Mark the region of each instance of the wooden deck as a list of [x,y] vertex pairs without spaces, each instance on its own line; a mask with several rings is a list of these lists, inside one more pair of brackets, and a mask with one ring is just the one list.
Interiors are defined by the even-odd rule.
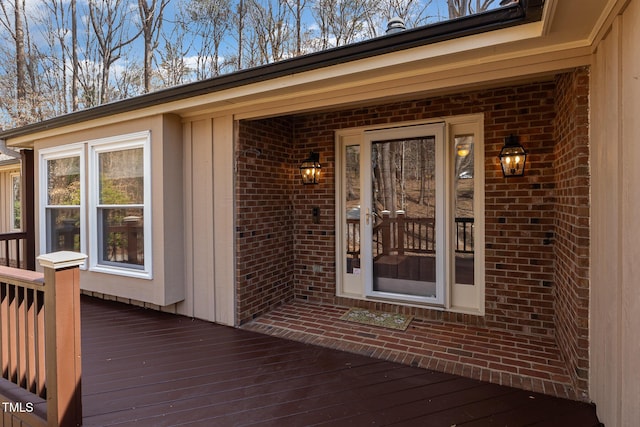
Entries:
[[597,426],[594,408],[586,404],[353,354],[125,305],[83,297],[82,314],[83,372],[82,383],[84,426],[130,425],[159,426],[179,425],[216,426],[264,425],[285,426],[327,425],[490,426],[548,425],[553,426]]

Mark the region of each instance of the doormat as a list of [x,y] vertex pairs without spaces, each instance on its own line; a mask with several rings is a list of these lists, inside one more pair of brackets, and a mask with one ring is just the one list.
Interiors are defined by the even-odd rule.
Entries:
[[339,318],[341,320],[363,324],[373,326],[395,329],[405,331],[412,320],[414,316],[394,313],[388,313],[359,308],[351,308]]

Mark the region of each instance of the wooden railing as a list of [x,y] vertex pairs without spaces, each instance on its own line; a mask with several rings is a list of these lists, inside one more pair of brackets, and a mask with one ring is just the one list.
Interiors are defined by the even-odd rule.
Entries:
[[3,416],[0,420],[0,426],[26,425],[33,426],[76,426],[82,424],[81,392],[80,387],[81,369],[80,346],[80,306],[79,267],[87,256],[72,252],[59,252],[38,257],[38,261],[44,269],[43,273],[0,266],[0,369],[1,373],[0,388]]
[[27,246],[28,232],[12,232],[0,234],[0,265],[26,269],[34,269],[28,267],[36,265],[33,259],[34,254],[27,250]]
[[[373,228],[373,258],[393,254],[397,255],[414,254],[435,254],[435,220],[431,218],[407,218],[403,211],[398,211],[394,218],[389,211],[383,211],[377,223]],[[455,252],[460,253],[474,253],[474,219],[457,217],[455,221]],[[347,219],[347,255],[357,260],[360,256],[360,219]]]
[[[124,222],[120,225],[110,225],[104,228],[104,238],[105,244],[103,248],[105,252],[103,255],[110,261],[123,262],[140,265],[144,264],[144,253],[142,249],[144,240],[143,233],[143,227],[141,221],[133,221],[129,222]],[[54,229],[52,235],[55,246],[61,250],[70,251],[78,250],[80,239],[80,228],[73,224],[72,220],[72,224],[64,224]]]

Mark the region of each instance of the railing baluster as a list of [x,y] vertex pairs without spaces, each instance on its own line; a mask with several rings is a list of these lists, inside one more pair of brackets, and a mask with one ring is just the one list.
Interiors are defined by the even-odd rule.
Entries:
[[0,285],[0,376],[5,379],[8,379],[8,360],[9,356],[8,327],[8,286],[10,286],[3,282]]
[[26,289],[20,286],[17,290],[18,297],[17,314],[17,319],[16,317],[17,325],[18,337],[17,384],[22,388],[26,388],[27,383],[26,379],[27,371],[27,343],[26,314]]
[[18,240],[15,240],[16,252],[16,268],[21,268],[21,252],[20,250],[21,240],[16,239]]
[[36,332],[36,309],[35,300],[37,291],[28,288],[27,293],[27,334],[28,339],[27,352],[27,383],[25,388],[34,394],[36,391],[36,365],[37,361],[36,356],[36,341],[37,337]]
[[44,302],[44,294],[41,292],[37,292],[36,295],[35,328],[37,340],[36,343],[36,394],[42,398],[46,398],[46,380],[45,357],[44,348],[45,350]]

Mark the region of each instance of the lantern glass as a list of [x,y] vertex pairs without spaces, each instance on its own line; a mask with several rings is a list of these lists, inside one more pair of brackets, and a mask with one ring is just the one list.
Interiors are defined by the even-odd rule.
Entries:
[[311,152],[308,159],[304,160],[300,167],[300,173],[303,185],[315,184],[319,183],[320,174],[321,170],[321,166],[319,162],[319,154]]
[[508,177],[523,176],[525,169],[527,153],[523,146],[519,144],[517,137],[513,135],[505,139],[505,144],[500,153],[499,157],[504,177]]

